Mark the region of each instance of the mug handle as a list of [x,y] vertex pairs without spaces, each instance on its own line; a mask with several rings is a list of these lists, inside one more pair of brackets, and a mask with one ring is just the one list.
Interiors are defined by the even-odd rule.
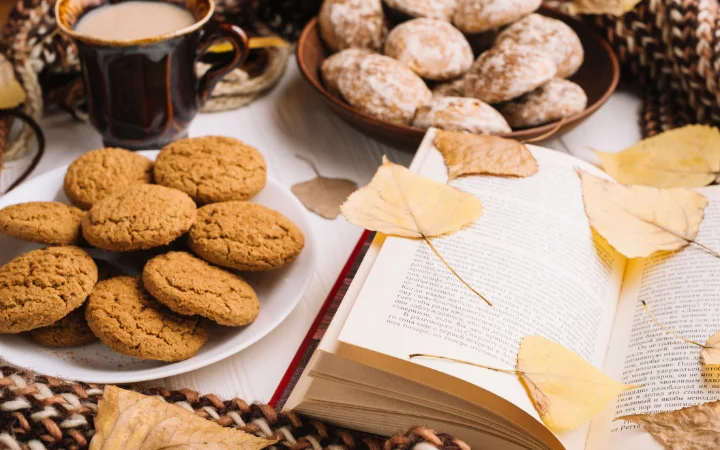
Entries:
[[247,36],[243,30],[239,27],[231,24],[224,23],[222,24],[213,24],[209,25],[210,29],[206,30],[202,37],[198,46],[196,60],[206,53],[211,46],[218,40],[228,40],[233,48],[231,61],[225,62],[219,62],[212,65],[199,81],[199,86],[197,96],[197,101],[200,106],[204,105],[209,98],[215,85],[226,75],[245,61],[249,52],[249,44]]

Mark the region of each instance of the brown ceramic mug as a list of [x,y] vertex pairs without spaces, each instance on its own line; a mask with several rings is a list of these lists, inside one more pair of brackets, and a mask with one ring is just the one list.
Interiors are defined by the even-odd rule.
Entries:
[[[55,12],[59,28],[73,39],[77,46],[83,72],[88,101],[88,111],[91,123],[102,135],[105,145],[134,149],[159,148],[187,134],[187,128],[199,109],[209,97],[214,86],[222,77],[242,63],[248,54],[248,41],[244,32],[237,26],[210,22],[214,10],[213,0],[180,0],[171,2],[188,10],[197,21],[187,28],[149,38],[125,41],[105,40],[78,33],[73,29],[84,14],[108,3],[118,3],[118,0],[57,0]],[[198,80],[194,65],[213,43],[220,40],[231,42],[233,49],[231,60],[216,63]]]

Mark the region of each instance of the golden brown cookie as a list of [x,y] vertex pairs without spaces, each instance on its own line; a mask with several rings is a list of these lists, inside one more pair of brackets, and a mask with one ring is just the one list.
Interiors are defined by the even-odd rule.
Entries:
[[535,126],[568,117],[583,111],[587,104],[587,96],[582,87],[568,80],[555,78],[535,90],[516,99],[499,106],[500,111],[510,124],[515,128]]
[[473,34],[495,29],[513,22],[535,11],[541,6],[542,0],[459,0],[453,18],[454,25],[466,34]]
[[337,53],[325,59],[321,66],[321,75],[326,88],[335,96],[343,97],[339,90],[339,79],[342,73],[346,68],[358,63],[365,56],[373,53],[366,49],[350,48]]
[[171,362],[185,360],[195,355],[209,337],[200,318],[177,315],[154,299],[144,290],[140,277],[129,277],[125,276],[109,279],[98,283],[87,302],[86,311],[86,321],[96,336],[114,351],[139,358]]
[[78,208],[57,202],[29,202],[7,206],[0,211],[0,233],[19,239],[51,245],[75,245],[81,241],[81,222],[85,212]]
[[98,339],[89,327],[85,318],[85,307],[80,307],[50,326],[40,328],[30,331],[30,337],[37,343],[43,346],[52,348],[75,347],[85,345],[97,341]]
[[293,222],[278,212],[258,204],[247,202],[227,202],[207,205],[198,210],[198,219],[190,231],[188,242],[191,250],[203,259],[220,266],[249,271],[258,271],[278,268],[294,260],[304,246],[304,235]]
[[503,116],[491,106],[477,99],[456,97],[443,97],[434,100],[430,103],[419,108],[413,124],[417,127],[426,129],[432,127],[453,131],[466,131],[476,134],[495,134],[510,133],[511,129]]
[[234,200],[246,200],[257,194],[265,186],[267,170],[265,160],[259,151],[236,139],[218,136],[181,139],[164,147],[157,157],[154,166],[154,175],[156,183],[185,192],[199,204],[213,203]]
[[124,252],[148,249],[168,244],[187,232],[195,221],[197,207],[188,195],[178,190],[156,185],[141,185],[132,187],[120,193],[109,196],[99,202],[87,213],[82,222],[82,232],[84,237],[91,245],[104,250]]
[[387,32],[387,28],[382,8],[381,0],[324,0],[319,13],[318,21],[321,35],[326,45],[334,52],[350,48],[363,48],[376,51],[380,50]]
[[95,203],[108,195],[128,188],[133,185],[152,183],[152,161],[142,155],[126,150],[118,148],[105,148],[86,153],[77,159],[69,166],[64,179],[64,190],[66,195],[74,205],[86,210],[91,208]]
[[171,252],[151,259],[144,268],[142,276],[144,287],[152,296],[178,314],[203,316],[225,326],[244,326],[255,320],[259,313],[260,306],[257,295],[249,284],[240,276],[210,264],[186,252]]
[[440,19],[420,18],[402,23],[393,29],[388,36],[384,48],[385,55],[394,58],[407,66],[422,78],[439,81],[449,80],[462,75],[469,70],[474,60],[473,52],[469,43],[463,34],[449,23]]
[[0,333],[17,333],[51,325],[82,305],[97,282],[97,268],[92,258],[84,251],[76,247],[51,247],[35,250],[15,258],[0,268]]

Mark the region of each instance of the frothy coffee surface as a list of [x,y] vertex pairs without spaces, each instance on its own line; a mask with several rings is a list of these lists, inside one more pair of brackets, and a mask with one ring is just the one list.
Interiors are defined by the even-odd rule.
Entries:
[[195,18],[189,11],[169,3],[133,0],[97,8],[84,15],[75,26],[75,31],[82,34],[106,40],[134,40],[148,38],[172,32],[188,27],[196,22]]

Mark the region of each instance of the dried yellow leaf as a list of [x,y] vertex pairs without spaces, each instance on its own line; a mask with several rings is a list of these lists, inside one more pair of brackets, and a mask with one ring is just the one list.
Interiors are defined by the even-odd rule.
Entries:
[[666,188],[677,187],[692,188],[705,186],[715,181],[720,173],[720,131],[716,128],[704,125],[691,125],[663,133],[647,139],[618,153],[610,153],[596,152],[602,163],[604,170],[617,181],[624,184],[638,184]]
[[172,448],[178,450],[259,450],[275,443],[276,440],[263,439],[236,429],[223,427],[216,423],[202,418],[179,406],[167,403],[156,398],[125,390],[112,386],[106,386],[104,394],[98,405],[98,413],[95,421],[96,433],[90,444],[90,450],[156,450]]
[[450,180],[466,175],[475,175],[486,174],[504,176],[526,177],[534,175],[538,170],[538,163],[525,145],[519,141],[488,135],[476,135],[460,132],[438,130],[434,143],[434,145],[442,154],[448,170],[448,176]]
[[582,187],[585,210],[591,226],[619,252],[629,258],[646,257],[655,252],[663,250],[678,250],[693,242],[697,235],[708,201],[705,196],[683,188],[664,189],[644,186],[623,185],[579,171]]
[[526,336],[521,342],[517,358],[517,370],[541,418],[548,428],[554,431],[573,429],[589,421],[604,408],[609,401],[623,391],[638,387],[617,382],[608,377],[574,352],[548,339],[537,336]]
[[630,421],[639,425],[648,432],[657,440],[663,443],[666,448],[674,450],[717,450],[720,446],[720,401],[716,401],[672,411],[653,414],[643,414],[624,416],[615,419]]
[[642,0],[573,0],[570,6],[570,10],[571,14],[588,14],[593,15],[606,14],[619,16],[632,10]]
[[335,219],[340,213],[340,206],[358,187],[356,183],[350,180],[318,176],[311,180],[293,185],[291,190],[300,201],[311,211],[327,219]]
[[720,332],[717,332],[710,337],[707,341],[701,353],[701,359],[704,365],[709,366],[720,366]]
[[400,165],[394,164],[384,158],[383,163],[369,184],[352,194],[341,207],[341,212],[348,221],[366,229],[390,235],[413,238],[432,237],[453,232],[477,220],[482,215],[482,202],[475,196],[417,174]]
[[17,80],[11,63],[2,55],[0,55],[0,109],[11,109],[25,102],[26,98],[26,92]]

